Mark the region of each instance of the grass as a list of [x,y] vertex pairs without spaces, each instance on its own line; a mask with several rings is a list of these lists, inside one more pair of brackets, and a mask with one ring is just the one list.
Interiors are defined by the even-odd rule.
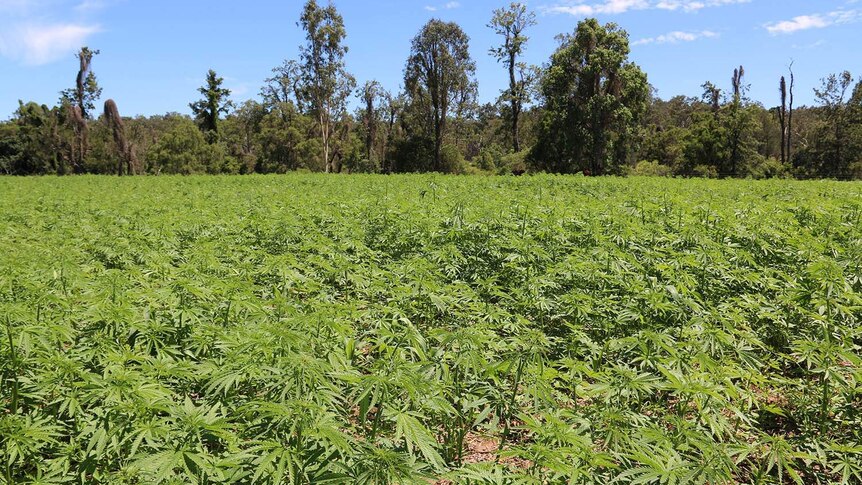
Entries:
[[562,177],[296,176],[0,178],[0,483],[222,483],[707,484],[862,483],[862,329],[862,184]]

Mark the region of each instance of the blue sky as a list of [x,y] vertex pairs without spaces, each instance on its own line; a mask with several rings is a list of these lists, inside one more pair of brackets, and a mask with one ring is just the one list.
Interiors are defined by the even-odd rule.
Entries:
[[[72,85],[78,67],[73,52],[83,44],[102,51],[92,64],[107,98],[115,98],[123,115],[189,112],[188,103],[196,99],[207,69],[212,68],[225,78],[236,102],[256,97],[265,77],[286,58],[295,58],[304,36],[296,24],[303,0],[148,0],[0,0],[0,120],[10,117],[20,99],[54,104],[59,91]],[[770,106],[776,104],[778,78],[793,59],[797,78],[798,103],[813,103],[812,90],[826,74],[847,69],[858,77],[862,72],[862,0],[529,0],[528,5],[538,13],[538,25],[532,29],[525,61],[544,64],[557,45],[555,35],[572,32],[578,21],[588,16],[618,23],[630,33],[633,59],[647,72],[650,82],[664,99],[676,94],[699,95],[702,82],[710,80],[728,89],[733,68],[744,64],[752,97]],[[470,37],[472,54],[477,63],[480,101],[493,101],[507,80],[501,66],[486,53],[497,40],[487,25],[492,10],[509,3],[503,0],[336,0],[345,21],[350,49],[346,62],[359,83],[375,78],[391,91],[399,89],[411,39],[430,17],[459,22]]]

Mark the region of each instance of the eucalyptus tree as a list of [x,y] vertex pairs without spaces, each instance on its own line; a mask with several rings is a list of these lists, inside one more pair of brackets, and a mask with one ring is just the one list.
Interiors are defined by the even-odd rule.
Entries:
[[326,173],[333,172],[336,168],[332,151],[333,139],[335,135],[335,126],[345,114],[346,101],[355,86],[355,80],[346,70],[344,58],[349,48],[343,43],[346,35],[343,19],[331,2],[324,7],[318,5],[317,0],[308,0],[305,5],[299,23],[306,34],[306,44],[301,47],[300,62],[302,81],[301,91],[309,112],[315,118],[321,140],[322,156]]
[[433,161],[432,170],[442,170],[443,141],[446,134],[450,112],[466,113],[466,108],[473,104],[476,98],[475,63],[469,53],[469,38],[459,25],[453,22],[444,22],[438,19],[431,19],[413,39],[405,70],[405,85],[411,108],[424,125],[422,130],[433,139]]
[[399,133],[400,123],[403,113],[405,101],[403,92],[396,95],[386,91],[385,95],[384,106],[385,125],[386,132],[383,149],[383,158],[381,162],[381,171],[385,173],[391,173],[393,169],[392,164],[392,158],[390,154],[390,150]]
[[632,150],[639,125],[647,110],[650,90],[646,74],[635,64],[627,60],[630,51],[627,33],[613,22],[603,26],[594,18],[580,21],[574,34],[559,37],[560,46],[551,57],[550,64],[542,80],[540,90],[545,102],[545,112],[538,141],[531,154],[532,161],[539,168],[556,172],[588,171],[594,175],[601,175],[610,171],[618,171],[627,160]]
[[227,114],[233,105],[229,98],[231,91],[222,87],[223,82],[223,78],[219,77],[214,70],[210,69],[207,74],[206,85],[199,88],[198,91],[205,97],[189,105],[195,115],[195,119],[199,127],[204,133],[210,143],[215,142],[218,138],[219,115],[223,114]]
[[832,74],[823,79],[821,87],[814,90],[816,100],[819,105],[822,114],[821,118],[825,123],[817,142],[819,153],[817,157],[820,161],[820,175],[828,177],[847,177],[850,164],[854,155],[851,142],[850,129],[852,125],[850,117],[851,111],[850,107],[854,92],[853,85],[854,79],[850,72],[844,71],[838,74]]
[[529,38],[523,34],[527,28],[536,25],[536,14],[528,10],[524,4],[512,2],[508,8],[501,8],[494,11],[492,20],[488,26],[503,38],[503,43],[499,46],[490,49],[490,54],[505,65],[508,72],[509,80],[509,87],[502,92],[502,100],[509,103],[509,118],[513,150],[518,153],[521,149],[519,131],[519,121],[524,104],[530,102],[530,91],[535,79],[535,70],[524,63],[517,61],[523,52]]
[[371,161],[375,158],[374,153],[374,145],[385,108],[383,104],[389,95],[376,80],[371,80],[366,82],[362,87],[358,89],[356,94],[362,103],[359,115],[364,132],[365,156],[367,160]]
[[269,110],[281,103],[292,103],[301,111],[303,110],[302,97],[302,74],[301,67],[297,61],[293,60],[285,60],[282,65],[277,67],[272,70],[273,76],[265,80],[265,84],[260,93],[265,107]]

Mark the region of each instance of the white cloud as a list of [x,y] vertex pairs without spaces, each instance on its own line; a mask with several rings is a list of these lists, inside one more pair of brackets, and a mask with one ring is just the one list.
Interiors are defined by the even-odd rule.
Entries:
[[451,1],[439,7],[438,6],[426,5],[424,8],[426,11],[433,12],[440,10],[450,10],[460,8],[461,4],[457,1]]
[[676,31],[654,37],[641,39],[632,43],[632,45],[663,44],[676,44],[682,42],[690,42],[705,38],[715,38],[719,36],[719,34],[715,32],[706,30],[699,32],[692,32]]
[[73,53],[82,46],[86,44],[89,37],[101,30],[97,25],[91,25],[66,23],[60,24],[36,25],[32,24],[19,26],[6,32],[0,33],[0,55],[31,65],[41,65],[55,61]]
[[101,30],[98,23],[93,20],[93,14],[117,0],[0,0],[0,55],[20,63],[30,65],[41,65],[69,57],[82,46],[87,45],[89,39]]
[[769,33],[775,35],[792,33],[805,30],[826,28],[835,25],[845,24],[857,21],[860,17],[860,12],[857,10],[839,10],[824,14],[801,15],[788,20],[780,21],[767,24],[764,27]]
[[653,9],[690,12],[695,12],[708,7],[717,7],[726,5],[747,3],[752,0],[605,0],[599,3],[588,3],[584,0],[572,0],[562,4],[542,7],[541,10],[547,13],[559,13],[582,17],[583,16],[621,14],[633,10],[644,10]]
[[551,13],[564,13],[576,16],[588,16],[602,14],[616,14],[623,13],[629,10],[641,10],[649,7],[649,2],[646,0],[607,0],[603,3],[599,4],[587,4],[583,3],[568,5],[559,5],[545,8],[545,10]]
[[676,11],[674,10],[681,10],[687,12],[695,12],[708,7],[718,7],[728,5],[748,3],[752,0],[663,0],[655,4],[657,9]]

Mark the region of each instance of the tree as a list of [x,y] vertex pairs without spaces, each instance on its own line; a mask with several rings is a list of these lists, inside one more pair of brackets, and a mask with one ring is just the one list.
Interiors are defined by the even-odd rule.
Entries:
[[303,111],[304,107],[302,103],[302,73],[301,66],[294,60],[285,60],[282,65],[273,69],[274,76],[265,80],[266,84],[261,91],[264,107],[269,110],[282,103],[291,103],[295,105],[299,111]]
[[206,85],[199,88],[198,90],[205,98],[189,104],[192,110],[199,128],[205,135],[209,143],[213,143],[218,140],[218,132],[219,116],[222,114],[227,114],[233,106],[232,102],[227,98],[232,94],[230,90],[221,87],[223,82],[223,78],[219,77],[214,70],[210,69],[207,74]]
[[465,108],[474,102],[476,95],[476,85],[474,79],[476,66],[469,53],[469,38],[460,27],[455,23],[432,19],[426,24],[412,41],[411,50],[405,70],[405,84],[411,107],[423,125],[422,130],[433,139],[433,170],[439,171],[443,170],[443,142],[446,134],[448,117],[451,109],[461,113],[465,112]]
[[560,46],[552,56],[550,64],[541,83],[541,93],[544,99],[544,114],[537,143],[530,155],[531,163],[539,169],[568,173],[584,170],[594,175],[600,175],[610,171],[620,171],[633,151],[635,138],[647,108],[650,92],[646,76],[637,65],[628,61],[629,47],[627,33],[612,22],[602,27],[595,18],[580,21],[574,34],[559,37]]
[[80,173],[83,169],[88,150],[88,130],[87,121],[90,117],[90,113],[95,109],[95,103],[101,95],[102,90],[98,85],[95,74],[91,69],[92,60],[94,56],[99,54],[100,50],[91,50],[84,45],[75,56],[79,62],[79,70],[76,77],[75,87],[62,91],[60,102],[66,119],[74,134],[74,141],[72,145],[71,163],[75,172]]
[[65,158],[71,151],[66,141],[68,137],[61,133],[62,126],[58,109],[49,107],[32,102],[24,103],[19,100],[19,106],[5,133],[0,148],[0,158],[3,158],[3,170],[7,173],[18,175],[39,174],[64,174],[66,170]]
[[379,82],[373,80],[365,83],[365,85],[357,91],[357,96],[362,102],[362,107],[359,115],[361,120],[364,133],[365,159],[372,162],[376,157],[374,155],[374,145],[377,135],[379,125],[384,107],[380,105],[387,97],[388,93],[384,91]]
[[196,127],[194,122],[186,117],[176,116],[170,120],[170,124],[160,138],[150,149],[147,155],[148,162],[152,171],[156,173],[191,174],[200,174],[205,173],[216,174],[225,172],[224,168],[230,164],[222,144],[216,143],[209,143],[201,130]]
[[105,102],[104,109],[105,120],[111,131],[115,143],[118,156],[117,171],[117,175],[122,176],[124,171],[128,175],[132,175],[136,167],[136,162],[133,148],[127,140],[124,125],[116,104],[111,98]]
[[255,167],[260,156],[259,144],[256,139],[258,133],[260,133],[263,119],[267,114],[267,110],[264,105],[254,100],[246,100],[229,114],[222,123],[220,129],[220,137],[230,154],[237,162],[240,173],[251,173],[255,171]]
[[[294,104],[289,102],[283,102],[273,107],[261,120],[260,129],[256,137],[259,148],[259,154],[255,171],[262,173],[277,172],[281,173],[300,168],[316,168],[311,160],[318,157],[319,151],[317,146],[309,144],[308,136],[314,128],[312,120],[298,112]],[[315,149],[312,153],[307,153],[310,147]]]
[[855,155],[850,147],[852,126],[850,103],[854,98],[848,99],[848,94],[853,84],[853,77],[850,72],[845,71],[839,74],[832,74],[822,80],[822,87],[814,89],[816,99],[820,107],[820,117],[823,122],[814,150],[815,157],[818,161],[816,170],[819,176],[843,178],[849,177],[849,169]]
[[355,85],[355,79],[345,70],[344,56],[349,49],[343,44],[346,36],[343,19],[331,2],[325,7],[319,6],[315,0],[307,0],[299,24],[306,33],[306,44],[301,47],[302,97],[307,103],[309,111],[316,120],[322,144],[322,156],[327,174],[336,170],[332,155],[332,147],[334,132],[334,125],[340,121],[345,112],[346,100]]
[[786,127],[787,133],[784,142],[786,146],[785,152],[787,161],[792,160],[792,148],[793,128],[794,98],[795,76],[793,70],[793,62],[789,65],[790,81],[788,92],[789,96],[789,104],[786,119],[787,120]]
[[787,137],[788,133],[787,128],[787,85],[785,77],[781,76],[779,84],[779,90],[781,103],[777,109],[778,116],[781,135],[780,160],[782,164],[786,164],[788,159],[787,153]]
[[0,122],[0,174],[7,175],[15,173],[19,160],[22,155],[22,147],[20,141],[20,130],[16,123],[10,122]]
[[730,138],[729,142],[730,146],[730,155],[729,166],[723,169],[721,175],[737,176],[739,167],[741,164],[743,156],[743,137],[750,120],[744,106],[745,100],[745,94],[748,88],[744,83],[745,68],[741,66],[737,69],[735,69],[732,78],[732,88],[733,96],[729,108],[729,113],[728,120],[729,126],[728,133]]
[[82,116],[86,120],[91,118],[91,114],[95,109],[95,103],[101,96],[102,90],[98,85],[97,78],[91,67],[92,60],[94,56],[99,54],[100,50],[91,50],[86,46],[81,48],[75,56],[79,61],[79,69],[76,79],[75,87],[65,90],[61,92],[61,104],[68,103],[79,108]]
[[384,103],[385,123],[386,133],[383,150],[383,158],[381,162],[381,171],[386,174],[393,172],[392,159],[390,149],[394,144],[399,133],[399,122],[402,115],[405,103],[403,94],[393,95],[386,91]]
[[507,69],[509,77],[509,88],[502,93],[502,99],[509,103],[512,143],[514,152],[521,151],[519,132],[519,120],[524,104],[530,102],[530,89],[535,79],[534,70],[529,68],[526,64],[518,61],[528,39],[523,33],[527,28],[536,25],[535,13],[528,11],[526,6],[520,3],[511,3],[509,7],[495,10],[489,26],[499,35],[503,37],[503,45],[490,49],[491,55],[504,64]]

